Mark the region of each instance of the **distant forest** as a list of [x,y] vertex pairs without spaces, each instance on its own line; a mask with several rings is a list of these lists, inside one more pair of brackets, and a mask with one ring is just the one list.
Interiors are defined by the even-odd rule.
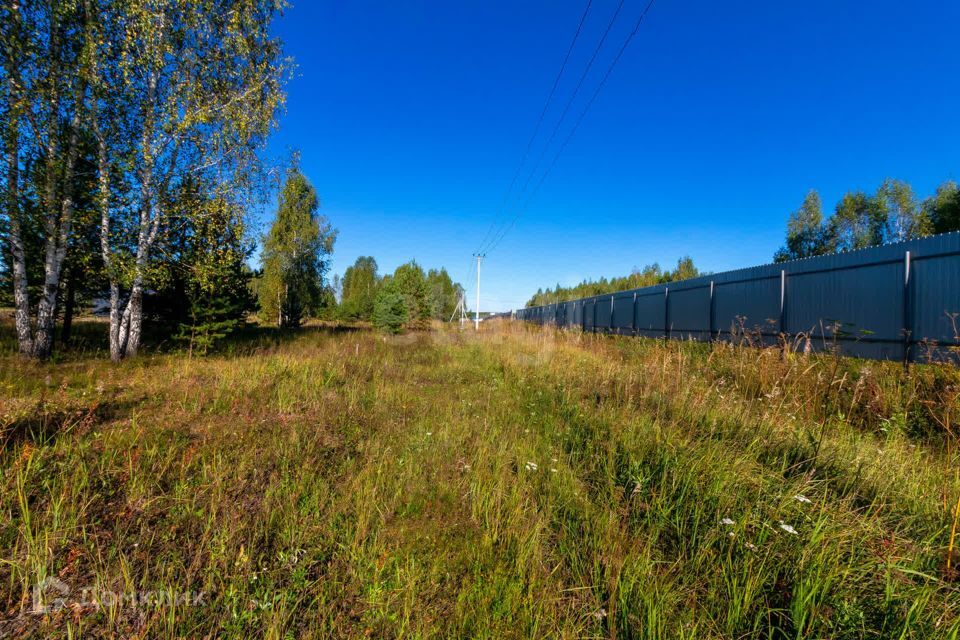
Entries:
[[610,279],[602,278],[596,281],[586,280],[572,287],[563,287],[558,283],[554,289],[539,289],[527,303],[526,307],[531,307],[577,299],[648,286],[668,282],[693,278],[703,274],[696,267],[690,257],[685,257],[678,260],[675,270],[664,270],[656,263],[646,266],[642,269],[636,269],[629,275]]

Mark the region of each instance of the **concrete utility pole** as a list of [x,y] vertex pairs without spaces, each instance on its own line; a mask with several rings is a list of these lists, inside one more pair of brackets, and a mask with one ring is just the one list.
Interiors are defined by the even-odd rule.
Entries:
[[475,323],[475,330],[479,331],[480,305],[480,276],[481,262],[485,255],[486,254],[474,254],[477,260],[477,285],[476,300]]

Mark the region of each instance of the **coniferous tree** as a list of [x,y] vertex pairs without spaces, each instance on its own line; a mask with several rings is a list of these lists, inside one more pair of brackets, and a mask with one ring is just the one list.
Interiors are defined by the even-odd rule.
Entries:
[[255,300],[250,289],[252,272],[246,263],[254,248],[244,233],[244,209],[215,192],[212,186],[192,179],[178,191],[175,203],[170,204],[176,224],[171,224],[157,243],[162,259],[156,263],[152,277],[156,291],[145,299],[144,314],[168,335],[190,347],[191,352],[205,352],[244,323],[247,314],[255,308]]
[[527,303],[528,307],[550,304],[621,291],[640,288],[653,285],[698,277],[703,274],[698,270],[690,257],[685,257],[678,260],[676,269],[664,271],[656,262],[641,269],[636,269],[628,276],[609,278],[602,277],[596,281],[585,281],[572,287],[563,287],[558,284],[555,289],[539,289]]
[[395,278],[388,276],[383,279],[377,293],[372,319],[375,327],[382,331],[395,334],[400,333],[409,320],[407,298],[401,291]]
[[398,266],[393,275],[393,281],[397,290],[404,298],[407,310],[407,323],[413,326],[421,326],[430,318],[430,311],[427,296],[426,278],[423,269],[414,261]]

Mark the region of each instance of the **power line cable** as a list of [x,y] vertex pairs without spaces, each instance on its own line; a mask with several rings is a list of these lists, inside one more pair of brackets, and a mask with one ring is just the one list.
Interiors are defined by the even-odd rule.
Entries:
[[649,0],[618,52],[607,69],[596,89],[580,114],[577,120],[545,171],[524,203],[508,226],[499,235],[495,235],[485,250],[486,254],[492,252],[513,227],[518,219],[526,210],[568,145],[607,81],[647,15],[655,0]]
[[[539,156],[533,166],[520,191],[520,195],[526,193],[528,186],[540,167],[543,160],[565,119],[572,105],[584,83],[623,7],[625,0],[620,0],[616,9],[592,54],[573,91],[565,104],[564,108]],[[486,246],[482,245],[485,251],[489,246],[489,242]],[[500,231],[504,230],[502,225]]]
[[496,214],[491,222],[490,226],[480,244],[480,248],[488,241],[495,228],[500,217],[503,212],[510,197],[542,125],[546,114],[555,94],[562,76],[581,33],[586,19],[592,5],[592,0],[588,0],[585,8],[581,16],[574,36],[567,50],[560,68],[556,76],[548,96],[540,113],[532,134],[529,139],[520,161],[515,171]]
[[569,110],[583,85],[613,26],[626,0],[620,0],[616,10],[606,28],[580,78],[574,90],[570,96],[559,119],[553,129],[550,136],[523,187],[520,193],[525,193],[530,181],[538,168],[551,144],[555,138],[567,115]]

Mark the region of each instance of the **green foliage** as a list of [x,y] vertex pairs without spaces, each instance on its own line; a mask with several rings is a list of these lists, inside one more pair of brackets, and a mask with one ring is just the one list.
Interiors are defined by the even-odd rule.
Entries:
[[167,288],[167,295],[183,293],[181,305],[174,305],[175,314],[172,319],[180,328],[175,338],[189,345],[191,351],[205,353],[225,337],[243,325],[247,314],[255,309],[255,302],[250,289],[252,274],[246,262],[254,247],[244,239],[243,212],[237,206],[221,198],[200,198],[187,200],[183,206],[194,206],[200,209],[182,218],[191,222],[175,240],[177,263],[171,266],[172,286]]
[[435,320],[448,321],[454,312],[463,290],[460,285],[454,283],[445,268],[438,269],[430,269],[426,278],[427,300],[430,317]]
[[329,267],[329,257],[332,252],[336,234],[324,217],[318,214],[319,202],[316,192],[305,176],[297,171],[292,171],[288,176],[281,194],[276,218],[264,241],[262,254],[263,272],[258,291],[263,320],[284,327],[295,327],[300,325],[304,317],[317,312],[324,298],[324,277]]
[[927,236],[933,233],[933,224],[928,213],[918,201],[910,185],[904,181],[892,179],[886,179],[879,188],[874,198],[879,217],[885,220],[884,238],[888,242],[899,242]]
[[374,258],[370,256],[360,256],[355,262],[344,274],[342,282],[342,294],[340,308],[340,316],[347,320],[370,320],[373,314],[374,306],[380,281],[377,264]]
[[[0,300],[13,288],[12,256],[16,253],[19,279],[20,341],[24,353],[48,356],[53,319],[63,315],[66,338],[74,309],[97,298],[113,300],[111,356],[135,355],[148,307],[167,337],[180,328],[193,334],[223,333],[249,303],[242,302],[244,241],[225,235],[212,237],[206,221],[183,217],[203,215],[204,207],[181,207],[183,191],[203,183],[204,197],[224,199],[235,206],[255,190],[262,172],[259,154],[284,99],[282,87],[287,71],[280,40],[273,35],[271,24],[285,4],[272,0],[130,2],[126,0],[19,0],[0,7],[0,130],[4,159],[0,232],[3,247]],[[182,256],[180,239],[202,235],[208,246]],[[32,323],[37,338],[29,338]]]
[[954,231],[960,231],[960,187],[955,181],[946,181],[938,187],[936,193],[925,201],[923,207],[930,220],[934,233],[942,233]]
[[411,326],[418,327],[422,326],[430,317],[430,310],[427,295],[427,288],[426,277],[422,268],[414,260],[397,267],[393,275],[393,284],[404,299],[407,312],[407,321]]
[[800,208],[790,216],[788,223],[786,246],[778,251],[774,258],[776,262],[809,257],[832,252],[827,231],[824,229],[821,199],[816,191],[810,190]]
[[883,244],[887,225],[887,218],[877,199],[861,191],[846,193],[837,205],[834,213],[830,220],[829,227],[837,251],[849,251]]
[[939,186],[935,195],[920,203],[908,182],[887,178],[872,195],[860,190],[844,194],[829,219],[824,219],[821,202],[816,190],[809,192],[800,208],[788,220],[785,246],[774,254],[775,262],[825,255],[924,237],[931,234],[960,230],[960,190],[954,182],[948,181]]
[[539,289],[527,303],[528,307],[550,304],[659,284],[693,278],[703,275],[695,266],[690,256],[679,259],[675,269],[665,271],[656,263],[647,266],[640,270],[635,269],[629,276],[617,277],[610,279],[605,278],[595,281],[585,281],[573,287],[563,287],[558,283],[554,289]]
[[402,292],[395,278],[387,276],[383,281],[377,293],[372,318],[374,326],[381,331],[394,334],[401,333],[409,318],[407,298]]

